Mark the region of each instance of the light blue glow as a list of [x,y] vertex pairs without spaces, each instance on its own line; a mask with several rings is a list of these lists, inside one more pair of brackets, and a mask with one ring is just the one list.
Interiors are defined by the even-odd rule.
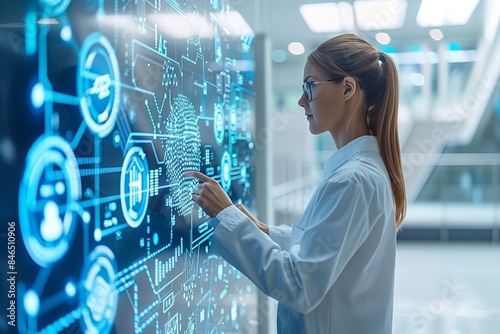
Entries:
[[49,185],[45,184],[40,186],[40,194],[42,198],[47,198],[53,195],[53,187]]
[[285,51],[281,49],[275,49],[277,50],[273,50],[271,56],[273,61],[278,63],[282,63],[286,61],[288,57],[286,51]]
[[34,85],[31,93],[31,97],[32,103],[35,108],[40,108],[43,104],[45,100],[46,95],[45,92],[43,85],[40,83],[38,83]]
[[421,52],[422,50],[422,46],[419,44],[412,44],[410,47],[410,51],[413,52]]
[[69,281],[66,285],[65,287],[65,291],[68,296],[70,297],[74,297],[76,293],[76,288],[73,282]]
[[156,232],[153,236],[153,241],[154,245],[157,245],[159,240],[159,237],[157,233]]
[[64,194],[65,190],[65,187],[64,182],[58,181],[60,182],[57,182],[55,186],[55,190],[58,195],[60,195]]
[[450,43],[448,47],[450,51],[457,51],[461,50],[461,48],[459,44],[457,43]]
[[33,290],[28,290],[24,298],[24,306],[26,310],[27,313],[31,316],[37,316],[39,309],[40,303],[38,294]]
[[89,223],[90,221],[91,216],[90,216],[89,212],[84,212],[82,215],[82,219],[84,223]]
[[63,233],[63,223],[59,216],[59,207],[54,201],[50,201],[45,204],[43,217],[45,218],[41,222],[40,231],[42,238],[46,241],[52,242],[55,241],[61,237]]
[[101,241],[102,237],[102,233],[101,229],[95,229],[94,234],[94,238],[97,242]]
[[60,35],[61,39],[68,42],[69,41],[71,40],[72,36],[72,31],[70,26],[64,26],[61,30]]

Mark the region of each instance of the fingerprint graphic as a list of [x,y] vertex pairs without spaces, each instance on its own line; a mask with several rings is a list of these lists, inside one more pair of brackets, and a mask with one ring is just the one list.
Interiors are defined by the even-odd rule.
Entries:
[[179,95],[174,101],[166,123],[167,142],[166,167],[167,177],[170,183],[174,185],[171,189],[171,193],[173,205],[179,214],[185,216],[191,213],[193,206],[191,195],[197,183],[195,179],[182,177],[185,171],[200,170],[201,148],[201,143],[200,134],[194,107],[187,97],[183,95]]

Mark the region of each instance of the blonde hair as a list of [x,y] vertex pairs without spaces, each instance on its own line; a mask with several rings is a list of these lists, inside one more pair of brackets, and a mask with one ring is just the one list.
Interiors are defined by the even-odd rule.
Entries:
[[330,39],[324,42],[308,56],[308,60],[312,65],[330,77],[334,78],[350,76],[358,82],[367,106],[366,119],[370,133],[378,138],[378,144],[381,156],[389,175],[395,206],[396,229],[400,228],[406,213],[406,194],[401,160],[401,156],[398,132],[398,106],[399,100],[398,75],[395,62],[391,57],[379,51],[366,41],[353,34],[345,34]]

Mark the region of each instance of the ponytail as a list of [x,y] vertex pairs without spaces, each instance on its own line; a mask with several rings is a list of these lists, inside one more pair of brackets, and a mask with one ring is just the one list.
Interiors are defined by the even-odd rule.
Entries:
[[388,171],[395,204],[396,228],[400,228],[406,213],[406,194],[402,166],[398,130],[398,118],[399,90],[397,69],[394,60],[390,57],[384,54],[380,54],[381,65],[385,81],[385,87],[381,99],[368,113],[368,123],[370,131],[374,132],[372,134],[377,136],[381,156]]
[[395,214],[396,228],[400,229],[406,213],[406,194],[402,166],[398,130],[398,119],[399,87],[397,69],[395,62],[391,57],[378,51],[370,44],[354,34],[344,34],[326,41],[310,54],[308,60],[319,69],[332,77],[351,76],[359,82],[367,105],[366,118],[370,134],[377,137],[380,154],[388,173],[391,185],[395,207]]

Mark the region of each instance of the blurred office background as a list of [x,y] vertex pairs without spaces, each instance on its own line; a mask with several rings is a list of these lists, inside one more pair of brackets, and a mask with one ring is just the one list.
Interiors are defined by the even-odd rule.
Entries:
[[365,1],[231,0],[233,4],[257,33],[269,37],[271,46],[267,56],[272,59],[272,70],[270,75],[272,112],[267,129],[258,129],[272,149],[272,199],[274,224],[293,224],[298,220],[321,176],[323,163],[335,149],[329,134],[313,137],[309,132],[303,109],[297,105],[301,92],[303,69],[308,53],[324,40],[345,32],[354,32],[366,39],[378,48],[394,57],[399,66],[400,84],[400,137],[408,199],[408,211],[403,229],[399,234],[395,297],[394,334],[427,333],[445,334],[486,333],[500,333],[500,90],[498,83],[500,68],[500,0],[381,0]]

